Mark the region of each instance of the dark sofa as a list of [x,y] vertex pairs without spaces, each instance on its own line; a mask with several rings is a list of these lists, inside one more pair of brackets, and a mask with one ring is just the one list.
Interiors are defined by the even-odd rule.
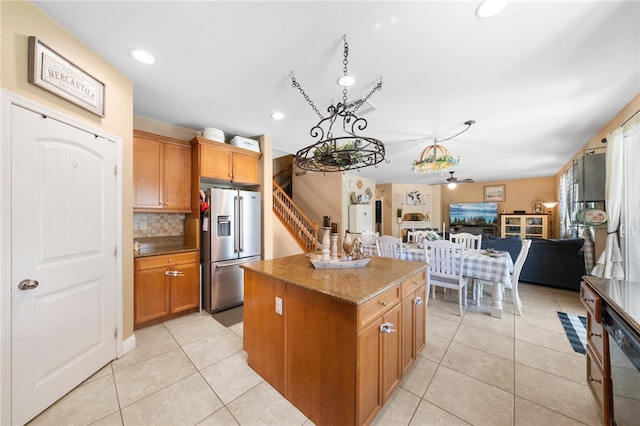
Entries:
[[[520,281],[565,289],[579,291],[582,274],[585,275],[584,253],[581,249],[584,243],[584,239],[566,239],[554,240],[533,238],[531,246],[520,276]],[[514,262],[521,248],[521,236],[513,236],[500,238],[485,234],[483,237],[481,246],[483,249],[490,248],[509,252]]]

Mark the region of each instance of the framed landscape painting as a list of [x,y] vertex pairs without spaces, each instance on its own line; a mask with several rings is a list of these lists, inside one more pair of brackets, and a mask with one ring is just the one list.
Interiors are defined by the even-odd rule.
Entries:
[[484,186],[484,202],[504,202],[506,198],[505,189],[505,185],[504,184],[500,185],[490,185]]

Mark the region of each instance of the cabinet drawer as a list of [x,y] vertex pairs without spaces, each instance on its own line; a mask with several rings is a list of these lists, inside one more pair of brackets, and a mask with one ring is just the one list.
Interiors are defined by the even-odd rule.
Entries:
[[594,356],[589,346],[587,349],[587,383],[600,405],[600,409],[604,410],[605,392],[605,376]]
[[357,330],[361,329],[369,322],[394,306],[400,301],[400,286],[397,285],[376,296],[362,305],[357,310]]
[[601,312],[601,299],[586,283],[582,282],[580,289],[580,295],[581,301],[587,310],[592,314],[595,321],[599,323],[602,321]]
[[402,295],[402,299],[415,292],[415,290],[426,283],[425,276],[425,272],[420,272],[402,282],[401,287]]
[[603,337],[604,329],[603,325],[595,320],[591,313],[587,313],[587,341],[596,361],[604,372],[604,365],[605,341]]
[[135,259],[135,271],[159,268],[182,264],[193,263],[199,263],[200,259],[200,252],[196,251],[191,252],[177,253],[163,255],[143,257]]

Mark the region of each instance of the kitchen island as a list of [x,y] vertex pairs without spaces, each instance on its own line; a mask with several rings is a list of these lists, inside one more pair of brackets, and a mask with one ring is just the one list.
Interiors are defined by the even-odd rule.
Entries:
[[367,266],[355,268],[315,269],[306,255],[295,255],[243,265],[245,285],[244,318],[244,348],[248,355],[248,364],[288,400],[317,425],[334,424],[369,424],[379,411],[425,344],[425,289],[427,264],[373,256]]

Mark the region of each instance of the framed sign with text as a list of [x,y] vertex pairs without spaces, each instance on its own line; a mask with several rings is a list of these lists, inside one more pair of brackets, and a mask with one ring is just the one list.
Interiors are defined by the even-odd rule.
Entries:
[[105,85],[44,44],[34,36],[28,36],[28,82],[44,89],[97,115],[101,117],[105,116],[104,105]]

